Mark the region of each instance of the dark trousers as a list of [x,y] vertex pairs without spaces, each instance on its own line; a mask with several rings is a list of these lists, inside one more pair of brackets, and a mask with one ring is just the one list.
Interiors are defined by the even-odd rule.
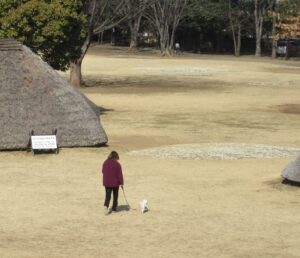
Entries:
[[105,205],[108,209],[111,197],[111,193],[113,192],[113,204],[112,209],[114,212],[117,208],[118,204],[118,198],[119,186],[117,187],[105,187],[106,195],[104,205],[104,207]]

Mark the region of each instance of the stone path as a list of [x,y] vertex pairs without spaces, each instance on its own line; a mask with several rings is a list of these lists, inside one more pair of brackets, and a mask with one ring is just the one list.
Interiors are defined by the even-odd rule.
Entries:
[[132,151],[128,153],[129,155],[142,156],[147,156],[166,159],[179,159],[202,160],[228,160],[251,159],[265,159],[279,157],[292,156],[300,154],[300,149],[296,148],[282,147],[268,145],[256,144],[249,144],[227,143],[216,143],[214,144],[187,144],[166,146],[155,148],[139,150]]

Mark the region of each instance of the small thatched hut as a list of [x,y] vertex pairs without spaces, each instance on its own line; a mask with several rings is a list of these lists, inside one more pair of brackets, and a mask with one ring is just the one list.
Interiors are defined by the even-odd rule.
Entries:
[[298,156],[295,160],[288,164],[288,165],[282,172],[282,176],[283,178],[288,180],[294,182],[300,183],[300,156]]
[[0,150],[5,150],[26,149],[28,145],[30,131],[34,130],[35,134],[51,134],[54,129],[57,129],[57,137],[59,146],[64,147],[89,146],[98,146],[107,143],[107,136],[100,123],[99,116],[96,111],[97,107],[82,94],[73,87],[45,62],[28,48],[13,40],[0,38],[0,146]]

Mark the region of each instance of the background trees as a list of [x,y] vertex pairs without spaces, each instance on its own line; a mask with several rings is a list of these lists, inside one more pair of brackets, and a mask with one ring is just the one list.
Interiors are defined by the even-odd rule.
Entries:
[[261,56],[261,42],[263,30],[263,26],[265,18],[267,14],[268,10],[270,10],[272,6],[272,1],[266,0],[254,0],[254,13],[255,23],[256,43],[255,56]]
[[300,36],[300,0],[290,0],[288,1],[280,1],[277,3],[276,10],[277,15],[276,30],[275,38],[277,39],[282,38],[291,38],[295,37]]
[[[223,0],[191,0],[187,6],[185,10],[183,22],[179,29],[180,32],[189,32],[187,33],[183,33],[184,40],[180,39],[185,43],[190,37],[192,45],[191,49],[195,52],[201,52],[205,51],[216,52],[223,52],[225,49],[225,37],[227,37],[229,29],[228,12],[228,2]],[[190,48],[190,46],[186,46],[186,44],[182,44],[184,48]]]
[[156,0],[151,2],[149,7],[145,15],[149,22],[153,25],[157,32],[159,39],[160,48],[162,55],[171,55],[172,50],[173,50],[175,34],[177,28],[182,18],[183,11],[187,3],[187,0]]
[[[144,34],[149,36],[149,30],[155,32],[150,41],[156,42],[163,55],[172,55],[175,40],[179,42],[183,50],[199,52],[226,52],[233,51],[237,57],[242,53],[254,53],[259,57],[263,52],[269,54],[271,47],[265,47],[272,44],[272,55],[275,56],[276,42],[279,38],[300,37],[300,0],[75,0],[0,0],[0,36],[14,37],[30,47],[46,61],[56,69],[64,70],[70,68],[70,79],[73,85],[79,86],[83,84],[81,69],[82,62],[89,47],[96,35],[101,35],[105,32],[113,29],[117,33],[130,32],[122,36],[127,37],[128,47],[133,48],[138,47],[138,40]],[[139,30],[142,21],[143,30]]]
[[137,48],[138,44],[138,35],[140,27],[142,17],[143,17],[145,11],[149,5],[152,1],[153,0],[128,0],[125,4],[125,12],[127,13],[128,17],[128,25],[130,32],[130,43],[129,47],[132,49]]
[[242,31],[244,30],[244,25],[248,22],[250,21],[251,14],[251,2],[248,0],[228,0],[228,13],[231,31],[232,31],[232,35],[234,46],[234,52],[235,56],[240,56],[241,46]]

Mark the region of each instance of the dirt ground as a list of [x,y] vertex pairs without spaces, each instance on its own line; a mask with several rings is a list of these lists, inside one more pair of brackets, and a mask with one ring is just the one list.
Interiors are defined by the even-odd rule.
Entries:
[[[169,257],[215,257],[219,258],[274,257],[300,257],[299,243],[300,239],[300,188],[281,184],[280,172],[295,156],[267,159],[215,160],[172,160],[129,155],[130,151],[175,144],[234,143],[265,144],[286,147],[300,147],[300,102],[300,65],[299,61],[273,60],[266,58],[195,55],[180,55],[173,58],[161,58],[150,53],[128,53],[121,49],[114,52],[95,47],[90,51],[83,64],[83,75],[89,87],[81,90],[104,111],[100,119],[109,137],[109,147],[62,149],[58,155],[33,155],[25,152],[0,152],[0,257],[7,257]],[[132,208],[126,212],[124,199],[120,191],[120,212],[104,217],[103,210],[104,191],[101,182],[100,166],[112,149],[119,152],[124,173],[126,196]],[[143,198],[148,199],[150,211],[144,215],[139,212],[138,204]]]

